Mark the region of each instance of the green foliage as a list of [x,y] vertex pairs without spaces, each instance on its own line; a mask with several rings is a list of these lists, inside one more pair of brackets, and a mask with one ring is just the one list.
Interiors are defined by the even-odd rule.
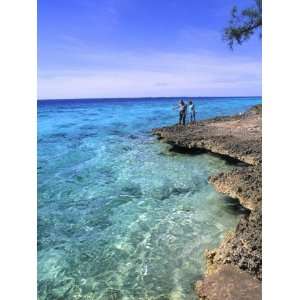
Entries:
[[255,0],[255,6],[244,9],[240,12],[236,6],[234,6],[231,12],[231,18],[229,22],[229,26],[224,29],[224,34],[223,38],[228,44],[231,49],[235,43],[240,44],[249,39],[253,35],[255,31],[260,30],[260,36],[261,38],[262,16],[262,0]]

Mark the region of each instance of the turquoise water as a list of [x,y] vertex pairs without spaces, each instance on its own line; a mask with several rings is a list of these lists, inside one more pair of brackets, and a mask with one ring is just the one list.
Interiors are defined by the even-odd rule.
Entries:
[[[38,101],[38,299],[165,299],[195,299],[192,283],[201,276],[204,269],[203,251],[215,247],[223,237],[224,233],[235,226],[241,212],[232,201],[217,193],[207,182],[207,176],[232,168],[224,160],[208,154],[198,155],[177,154],[168,152],[168,146],[158,142],[151,135],[151,128],[176,123],[178,114],[171,108],[178,100],[164,99],[120,100]],[[235,114],[245,110],[254,104],[261,103],[261,98],[225,98],[195,99],[198,117],[202,119],[219,115]]]

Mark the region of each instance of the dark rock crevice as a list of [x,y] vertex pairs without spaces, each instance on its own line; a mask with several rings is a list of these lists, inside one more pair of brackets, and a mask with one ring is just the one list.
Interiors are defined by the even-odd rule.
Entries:
[[171,147],[168,151],[172,153],[186,154],[193,155],[209,154],[209,155],[223,159],[228,164],[233,166],[244,167],[250,166],[249,164],[238,159],[227,155],[216,153],[206,149],[202,148],[192,147],[194,148],[188,148],[174,144],[168,143],[172,146]]

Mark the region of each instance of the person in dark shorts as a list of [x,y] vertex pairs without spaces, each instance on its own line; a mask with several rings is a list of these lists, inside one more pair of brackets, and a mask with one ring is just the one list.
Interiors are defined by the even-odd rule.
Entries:
[[195,116],[196,115],[195,106],[193,102],[192,101],[191,99],[189,102],[189,108],[188,106],[189,110],[190,120],[191,123],[196,121]]
[[187,110],[187,106],[185,102],[182,100],[180,100],[179,103],[179,125],[185,125],[186,117]]

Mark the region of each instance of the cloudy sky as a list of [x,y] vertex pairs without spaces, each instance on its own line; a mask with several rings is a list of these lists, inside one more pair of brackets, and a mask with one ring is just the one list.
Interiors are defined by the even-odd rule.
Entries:
[[194,96],[250,96],[261,95],[261,40],[255,35],[251,40],[231,51],[222,40],[222,30],[228,21],[231,7],[235,4],[241,7],[253,2],[253,0],[101,0],[38,0],[38,99],[123,97]]

